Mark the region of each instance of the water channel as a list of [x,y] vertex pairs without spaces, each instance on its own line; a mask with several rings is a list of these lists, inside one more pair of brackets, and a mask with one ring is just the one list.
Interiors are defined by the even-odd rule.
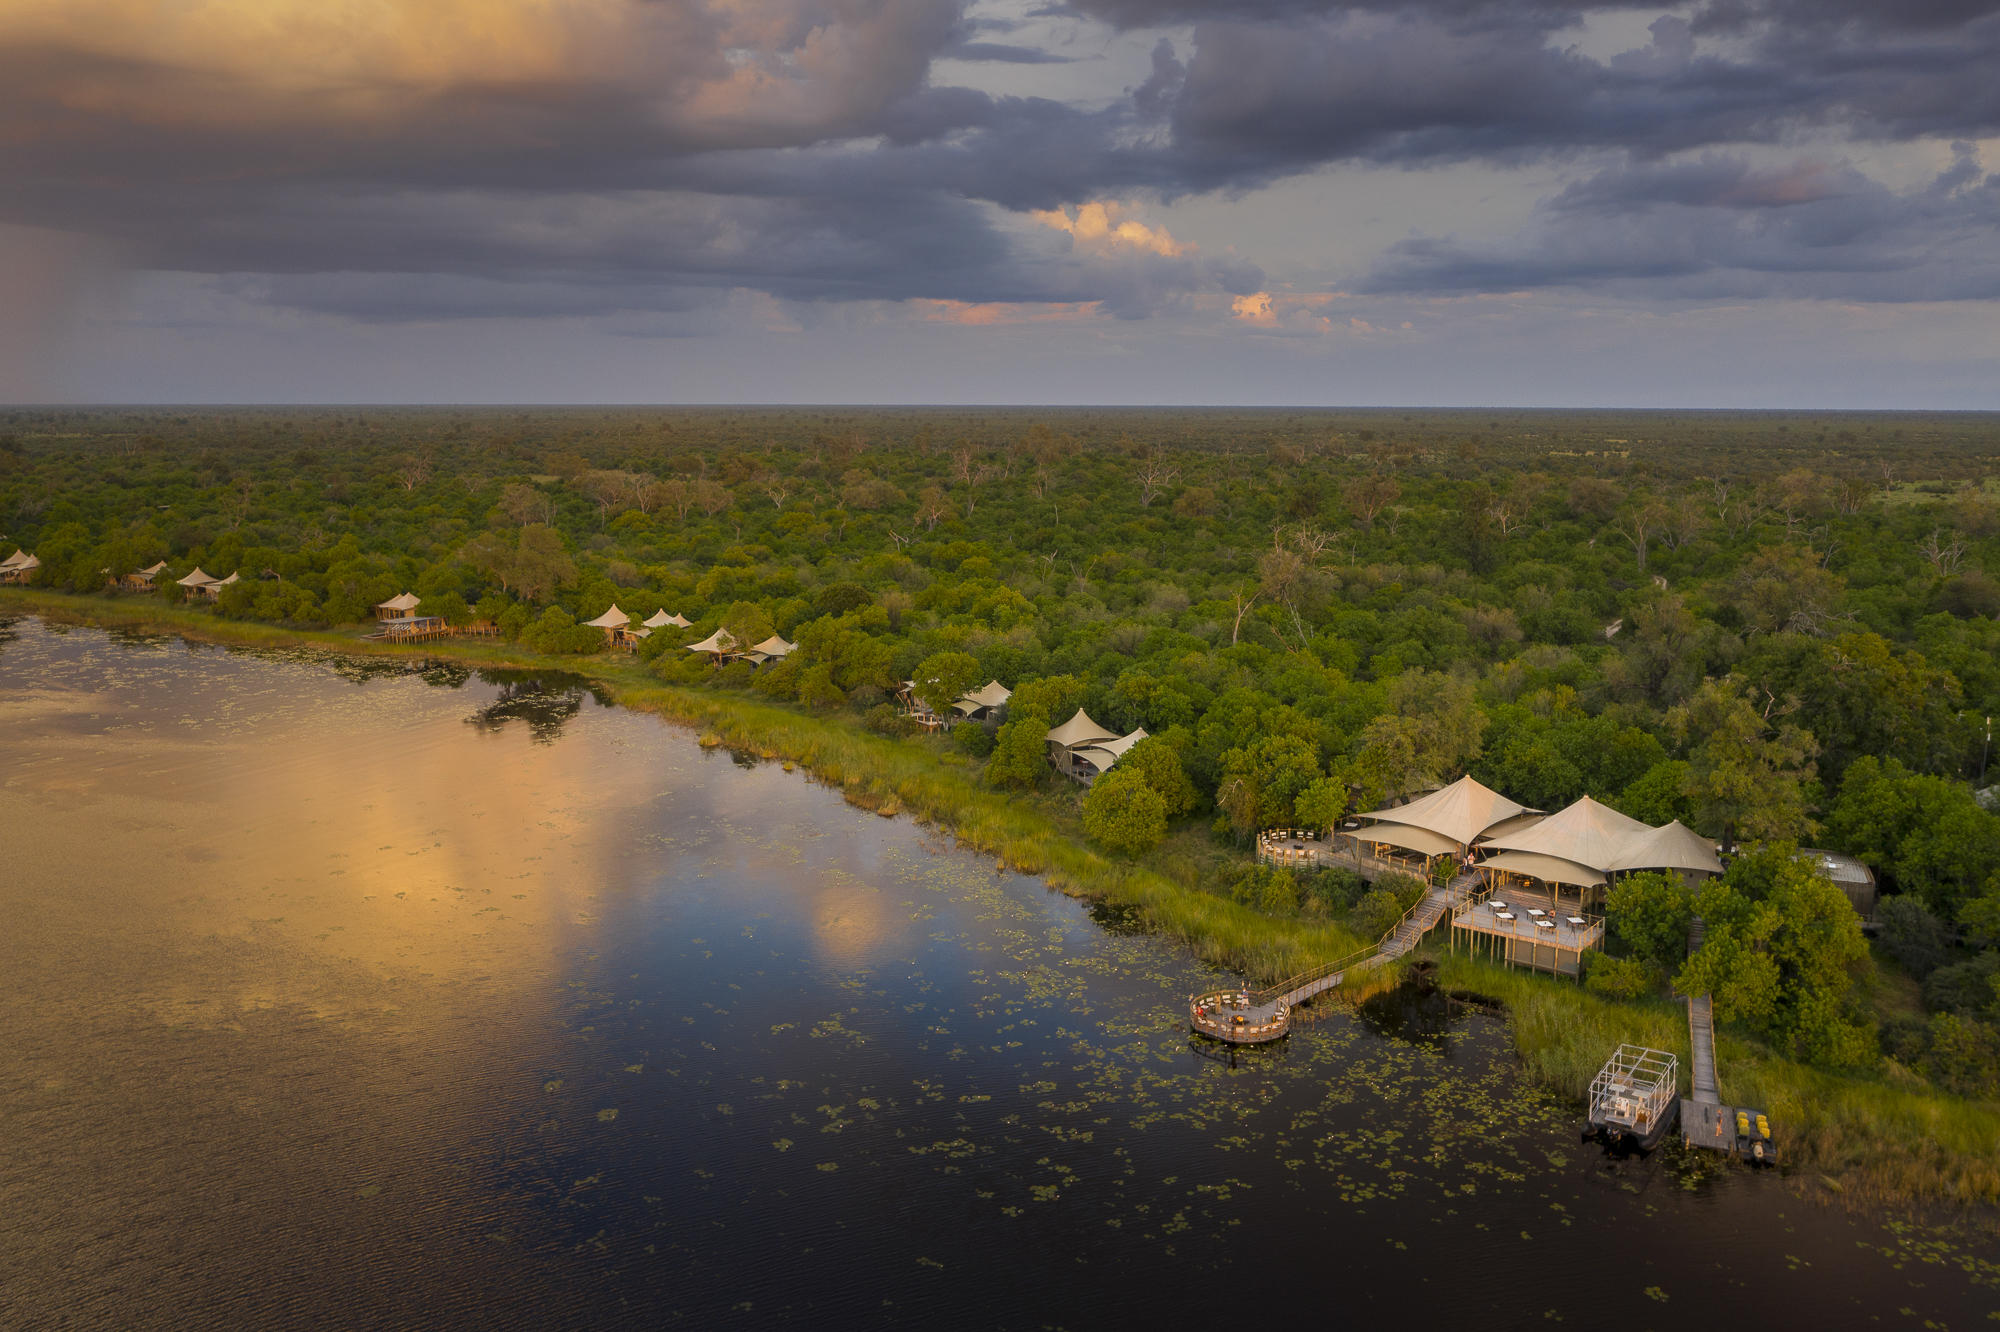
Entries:
[[1577,1142],[1576,1110],[1517,1077],[1505,1019],[1435,996],[1393,991],[1355,1010],[1332,1004],[1278,1049],[1228,1063],[1188,1038],[1179,1001],[1218,973],[922,826],[860,811],[798,772],[700,748],[686,731],[600,703],[579,680],[388,670],[318,653],[231,650],[15,619],[0,624],[0,1320],[6,1328],[822,1326],[1158,1327],[1277,1318],[1458,1326],[1975,1326],[2000,1315],[2000,1257],[1990,1245],[1813,1201],[1795,1183],[1671,1151],[1623,1159]]

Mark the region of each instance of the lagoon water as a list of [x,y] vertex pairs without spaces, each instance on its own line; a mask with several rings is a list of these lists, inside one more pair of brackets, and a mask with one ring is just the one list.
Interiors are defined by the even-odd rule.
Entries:
[[384,672],[320,654],[253,654],[21,620],[0,626],[0,1320],[5,1328],[814,1326],[1123,1327],[1286,1317],[1439,1326],[1974,1326],[2000,1311],[2000,1268],[1992,1245],[1828,1207],[1793,1182],[1673,1151],[1620,1160],[1577,1141],[1577,1110],[1517,1077],[1504,1020],[1437,996],[1396,992],[1324,1014],[1276,1050],[1220,1061],[1186,1035],[1180,1000],[1216,972],[909,821],[875,818],[796,772],[699,748],[684,730],[600,704],[577,681]]

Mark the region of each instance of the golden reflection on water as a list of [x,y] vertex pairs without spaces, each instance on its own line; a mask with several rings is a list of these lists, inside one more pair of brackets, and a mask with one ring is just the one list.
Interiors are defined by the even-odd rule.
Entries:
[[[574,1055],[567,976],[598,944],[606,899],[666,871],[677,851],[655,826],[693,751],[650,719],[588,708],[571,725],[587,734],[539,744],[526,726],[468,727],[467,716],[488,690],[436,690],[406,678],[355,686],[294,665],[219,657],[211,664],[27,633],[0,653],[0,966],[6,1002],[0,1006],[0,1116],[34,1174],[0,1172],[0,1267],[41,1276],[123,1270],[142,1233],[181,1234],[207,1257],[146,1272],[147,1296],[118,1315],[191,1301],[212,1312],[222,1290],[256,1307],[260,1265],[279,1252],[335,1269],[389,1261],[432,1294],[477,1286],[547,1299],[551,1274],[467,1244],[511,1226],[478,1169],[505,1145],[477,1140],[508,1125],[492,1108],[541,1087],[549,1065]],[[29,1280],[0,1297],[0,1324],[62,1296]],[[311,1242],[232,1246],[230,1237],[276,1218]],[[597,1120],[551,1096],[539,1132],[568,1135]]]

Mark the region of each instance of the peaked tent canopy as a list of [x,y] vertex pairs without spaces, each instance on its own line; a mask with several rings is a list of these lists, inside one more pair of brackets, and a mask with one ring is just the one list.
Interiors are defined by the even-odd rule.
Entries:
[[699,643],[687,645],[687,650],[709,653],[719,655],[735,650],[738,644],[733,636],[725,629],[718,628],[715,632]]
[[774,659],[784,657],[796,649],[796,644],[788,642],[776,634],[749,649],[751,653]]
[[1083,709],[1079,708],[1072,718],[1047,732],[1046,739],[1051,743],[1067,748],[1119,739],[1116,734],[1102,727],[1087,716]]
[[1423,829],[1450,839],[1457,849],[1464,849],[1488,829],[1501,822],[1532,811],[1466,776],[1448,786],[1402,806],[1365,813],[1356,817]]
[[1149,735],[1141,728],[1123,737],[1075,748],[1074,753],[1088,762],[1100,772],[1106,771],[1134,745]]
[[1506,871],[1547,882],[1580,887],[1602,886],[1607,880],[1604,874],[1566,860],[1527,852],[1507,851],[1488,856],[1480,862],[1481,867]]
[[689,627],[691,622],[676,614],[671,615],[662,609],[658,611],[643,622],[644,628],[655,629],[668,626]]
[[630,623],[630,617],[620,609],[614,602],[607,611],[594,619],[583,622],[585,627],[594,627],[608,630],[621,628]]
[[1558,812],[1522,830],[1489,840],[1485,846],[1494,851],[1511,850],[1555,857],[1599,872],[1624,867],[1626,854],[1637,839],[1652,834],[1657,830],[1585,796]]
[[224,578],[216,580],[212,580],[212,585],[217,587],[233,585],[240,580],[240,571],[237,571]]
[[1715,846],[1676,820],[1634,840],[1628,848],[1623,863],[1610,868],[1621,869],[1671,869],[1721,874],[1722,868]]
[[405,611],[416,609],[420,602],[420,598],[414,594],[405,592],[382,603],[378,603],[375,609],[382,610]]
[[17,547],[15,553],[4,560],[0,560],[0,569],[10,569],[20,566],[29,558],[23,550]]
[[202,587],[218,581],[197,566],[187,575],[177,581],[178,585],[190,588]]
[[1455,854],[1462,849],[1461,845],[1445,835],[1420,827],[1383,822],[1342,834],[1360,842],[1390,845],[1426,856]]
[[960,702],[969,703],[978,708],[996,708],[1005,704],[1011,697],[1011,691],[1000,684],[996,679],[977,690],[968,692],[961,696]]

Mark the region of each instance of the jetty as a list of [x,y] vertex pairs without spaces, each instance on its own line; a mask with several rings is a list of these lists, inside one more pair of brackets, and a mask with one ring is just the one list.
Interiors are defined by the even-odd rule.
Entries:
[[1691,1059],[1690,1096],[1680,1102],[1680,1118],[1686,1145],[1727,1152],[1757,1164],[1776,1164],[1777,1156],[1764,1111],[1722,1104],[1716,1074],[1712,996],[1705,994],[1687,996]]
[[1382,966],[1412,951],[1444,918],[1447,912],[1479,888],[1480,878],[1475,870],[1464,870],[1442,887],[1433,887],[1372,946],[1257,991],[1244,988],[1206,992],[1189,997],[1189,1019],[1194,1031],[1233,1044],[1251,1044],[1275,1040],[1288,1033],[1295,1007],[1340,986],[1353,977]]

